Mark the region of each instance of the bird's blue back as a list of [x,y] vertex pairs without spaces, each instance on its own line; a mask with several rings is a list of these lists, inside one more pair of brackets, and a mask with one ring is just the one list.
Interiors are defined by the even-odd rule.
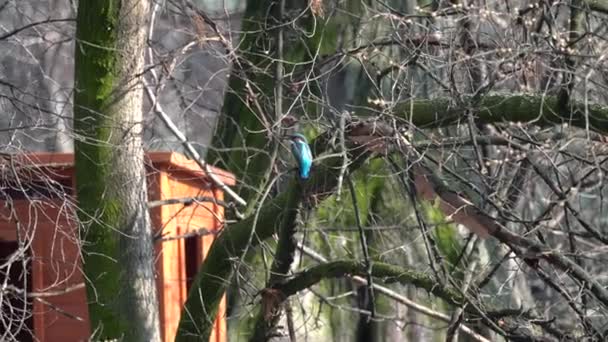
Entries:
[[310,148],[306,141],[299,138],[294,138],[291,143],[291,150],[298,164],[299,174],[300,178],[307,179],[309,176],[313,158]]

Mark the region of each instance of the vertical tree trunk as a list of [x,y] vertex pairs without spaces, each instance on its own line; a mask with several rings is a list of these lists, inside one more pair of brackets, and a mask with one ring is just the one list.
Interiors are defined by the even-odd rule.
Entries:
[[76,136],[75,150],[77,193],[80,212],[83,257],[91,322],[97,338],[115,338],[123,336],[129,341],[160,341],[157,295],[154,276],[154,253],[149,214],[146,207],[147,195],[142,137],[142,91],[140,81],[143,70],[143,62],[150,9],[150,1],[128,0],[92,1],[80,0],[78,8],[75,76],[76,90],[74,98],[74,125]]

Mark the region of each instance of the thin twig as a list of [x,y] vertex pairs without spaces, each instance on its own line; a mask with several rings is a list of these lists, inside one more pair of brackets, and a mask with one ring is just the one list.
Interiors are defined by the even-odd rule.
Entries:
[[154,110],[169,129],[180,141],[184,147],[187,155],[193,159],[205,172],[212,182],[242,206],[246,206],[247,202],[243,199],[219,179],[209,165],[203,160],[198,152],[187,139],[186,137],[173,122],[169,116],[165,112],[157,100],[146,79],[143,78],[144,87],[149,98],[153,105]]
[[159,235],[155,237],[155,242],[164,242],[176,240],[180,239],[184,239],[197,236],[199,237],[204,236],[210,235],[214,235],[218,232],[209,231],[209,230],[204,228],[200,228],[200,229],[186,233],[178,235],[169,236]]
[[75,314],[70,313],[63,309],[50,302],[47,301],[42,298],[38,297],[34,299],[48,306],[59,313],[67,317],[78,321],[83,322],[85,321],[82,317],[74,315]]
[[[219,179],[214,173],[209,165],[203,160],[198,152],[189,142],[186,137],[173,122],[163,109],[145,77],[142,78],[145,90],[153,106],[154,111],[161,119],[169,129],[180,141],[184,147],[187,155],[192,158],[207,175],[214,184],[226,193],[238,203],[243,206],[247,206],[247,202],[243,199]],[[156,81],[158,79],[155,70],[150,68],[150,72]],[[156,4],[153,11],[152,21],[155,18],[155,14],[158,7]],[[149,40],[152,40],[152,29],[148,36]],[[153,56],[150,50],[150,59]],[[150,26],[154,26],[152,22]]]
[[[28,292],[25,297],[32,298],[36,298],[51,297],[63,295],[77,290],[85,287],[85,283],[79,283],[67,287],[63,289],[59,290],[52,291],[38,292]],[[2,291],[6,291],[15,293],[21,295],[25,294],[25,290],[17,287],[13,285],[7,285],[2,287]]]
[[214,204],[219,205],[226,208],[232,208],[235,206],[231,203],[227,203],[214,197],[202,196],[197,196],[195,197],[191,197],[173,198],[162,200],[149,201],[147,205],[149,209],[155,208],[160,206],[178,204],[190,205],[194,203],[201,202],[210,202]]
[[53,19],[49,18],[49,19],[44,20],[31,23],[21,26],[0,36],[0,41],[4,40],[21,32],[28,29],[39,25],[60,22],[74,22],[77,20],[74,18],[65,18]]
[[356,196],[355,188],[349,173],[346,173],[346,179],[351,193],[353,208],[354,208],[355,218],[356,223],[359,230],[359,235],[361,246],[363,252],[364,258],[367,273],[366,275],[368,284],[368,293],[370,304],[371,318],[375,318],[376,313],[375,308],[375,304],[373,288],[372,269],[372,264],[370,259],[368,247],[365,234],[361,220],[357,201]]
[[346,147],[345,138],[345,133],[346,119],[347,113],[345,112],[341,112],[339,120],[339,131],[338,133],[340,141],[340,152],[343,157],[343,161],[338,178],[338,184],[336,197],[338,201],[340,200],[344,176],[346,172],[348,165],[348,151]]

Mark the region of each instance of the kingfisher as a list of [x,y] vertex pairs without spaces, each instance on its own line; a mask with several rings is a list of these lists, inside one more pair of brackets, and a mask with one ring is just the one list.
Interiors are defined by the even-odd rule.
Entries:
[[291,143],[291,151],[298,164],[299,178],[305,180],[309,178],[309,177],[313,159],[312,156],[311,150],[308,144],[307,140],[304,135],[297,133],[289,135]]

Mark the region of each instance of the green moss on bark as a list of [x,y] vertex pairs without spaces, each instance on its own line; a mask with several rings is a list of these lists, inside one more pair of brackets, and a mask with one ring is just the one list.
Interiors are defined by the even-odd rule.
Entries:
[[[207,158],[209,162],[233,172],[244,186],[239,189],[240,194],[251,203],[249,213],[255,204],[253,200],[268,177],[273,151],[277,143],[270,131],[276,120],[274,110],[273,95],[277,81],[269,71],[276,67],[276,31],[280,26],[277,5],[270,1],[248,0],[243,23],[243,32],[237,50],[239,61],[235,63],[230,78],[222,112],[212,144],[215,149],[210,150]],[[287,75],[298,66],[311,61],[322,41],[323,24],[321,20],[316,23],[308,10],[307,13],[298,17],[293,24],[309,31],[315,26],[315,35],[309,38],[300,31],[289,29],[292,25],[283,26],[286,37],[285,49],[282,62]],[[286,1],[286,13],[297,13],[306,9],[306,3]]]
[[[608,133],[608,107],[592,104],[586,105],[579,102],[573,101],[569,107],[564,108],[560,107],[557,97],[553,96],[531,95],[492,95],[484,97],[473,107],[480,123],[488,124],[503,122],[531,122],[542,126],[558,124],[567,124],[585,129],[588,123],[590,129],[603,133]],[[456,106],[450,98],[436,98],[434,99],[420,99],[398,103],[391,109],[396,115],[408,120],[411,118],[413,124],[421,128],[432,128],[450,125],[458,122],[464,119],[467,108]],[[359,109],[359,114],[368,114],[380,110],[377,108]]]
[[[429,275],[398,266],[382,263],[374,263],[372,270],[372,276],[383,280],[387,283],[400,283],[404,285],[411,285],[424,290],[442,299],[448,303],[454,305],[460,305],[464,303],[464,299],[460,292],[454,288],[441,286]],[[312,267],[298,274],[287,282],[281,284],[277,284],[275,288],[280,290],[288,297],[300,291],[308,288],[318,283],[321,279],[343,277],[349,275],[365,276],[367,271],[365,263],[349,260],[343,260],[330,262]]]
[[114,305],[115,297],[120,288],[118,265],[114,259],[118,254],[118,240],[111,227],[116,227],[119,219],[119,204],[113,199],[106,196],[106,180],[112,171],[111,160],[113,146],[109,142],[112,131],[112,117],[105,114],[112,101],[112,94],[115,86],[117,55],[115,51],[117,40],[116,36],[120,1],[80,1],[78,9],[76,33],[74,114],[76,189],[78,200],[81,239],[83,243],[82,247],[90,320],[93,328],[102,327],[101,335],[109,334],[120,336],[126,325],[117,317]]

